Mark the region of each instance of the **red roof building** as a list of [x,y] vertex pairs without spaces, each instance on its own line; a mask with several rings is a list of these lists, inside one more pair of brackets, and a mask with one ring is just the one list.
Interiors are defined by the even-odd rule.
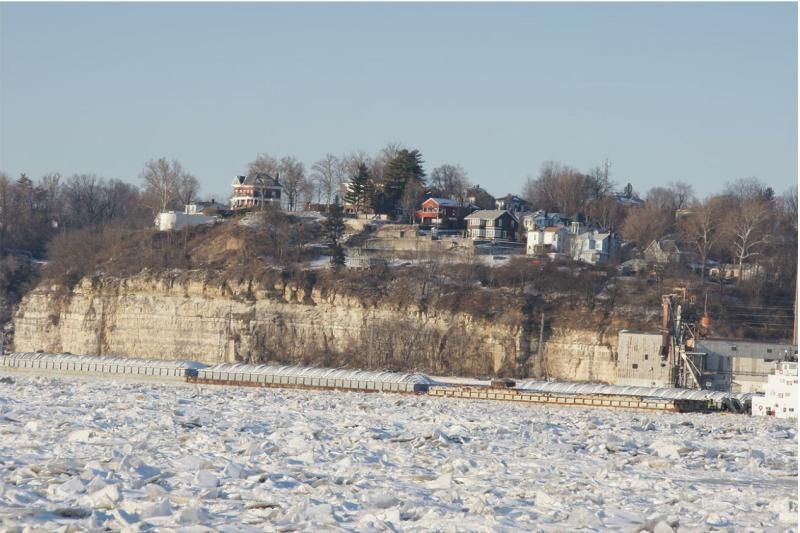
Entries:
[[462,225],[465,213],[465,209],[454,200],[441,198],[429,198],[422,203],[420,208],[415,214],[416,221],[421,225],[427,225],[444,228],[456,228]]

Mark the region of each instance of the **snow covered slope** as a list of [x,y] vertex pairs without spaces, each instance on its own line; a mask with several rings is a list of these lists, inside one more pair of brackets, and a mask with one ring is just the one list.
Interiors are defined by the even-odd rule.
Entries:
[[21,377],[0,381],[0,529],[30,525],[52,530],[68,525],[152,530],[168,527],[198,531],[285,529],[406,530],[633,530],[781,530],[797,527],[797,434],[794,424],[772,418],[713,415],[643,414],[391,395],[233,388]]

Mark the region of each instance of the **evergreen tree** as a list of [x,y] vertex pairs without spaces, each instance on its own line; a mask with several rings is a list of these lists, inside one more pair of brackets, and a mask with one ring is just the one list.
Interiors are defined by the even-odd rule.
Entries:
[[363,163],[359,163],[356,173],[351,180],[345,198],[346,203],[354,206],[357,214],[363,207],[367,205],[366,198],[367,189],[370,185],[370,179],[368,167]]
[[624,197],[629,199],[633,197],[633,188],[631,183],[627,183],[623,191],[623,195]]
[[398,152],[397,155],[388,162],[384,170],[385,190],[387,198],[390,202],[392,207],[397,207],[408,183],[412,182],[423,187],[425,183],[425,173],[422,166],[422,156],[418,150],[410,150],[403,149]]
[[327,218],[323,224],[323,233],[327,240],[331,241],[331,265],[336,269],[345,265],[345,256],[343,247],[341,243],[346,227],[344,221],[344,215],[342,206],[337,195],[333,203],[330,207]]
[[376,188],[372,178],[366,182],[364,193],[364,199],[363,204],[366,209],[370,209],[376,212]]

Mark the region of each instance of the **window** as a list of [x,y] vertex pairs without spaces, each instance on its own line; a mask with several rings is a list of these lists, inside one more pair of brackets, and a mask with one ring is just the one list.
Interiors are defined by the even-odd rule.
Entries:
[[767,353],[772,353],[772,349],[770,347],[768,350],[767,348]]
[[634,369],[638,369],[638,364],[634,363],[633,365],[632,363],[632,368]]
[[649,356],[649,354],[644,354],[644,360],[648,360]]
[[734,352],[737,351],[737,347],[735,346],[731,346],[730,349],[730,351]]

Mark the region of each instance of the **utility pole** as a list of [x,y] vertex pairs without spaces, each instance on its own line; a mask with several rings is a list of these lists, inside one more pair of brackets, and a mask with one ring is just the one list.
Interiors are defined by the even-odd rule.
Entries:
[[798,286],[796,281],[795,294],[793,313],[793,335],[792,339],[793,339],[792,343],[796,346],[798,343],[798,319],[797,315],[798,303]]
[[546,376],[544,361],[543,359],[544,355],[543,343],[544,325],[544,320],[545,316],[543,311],[541,315],[539,339],[537,350],[537,378],[541,378],[543,374]]

